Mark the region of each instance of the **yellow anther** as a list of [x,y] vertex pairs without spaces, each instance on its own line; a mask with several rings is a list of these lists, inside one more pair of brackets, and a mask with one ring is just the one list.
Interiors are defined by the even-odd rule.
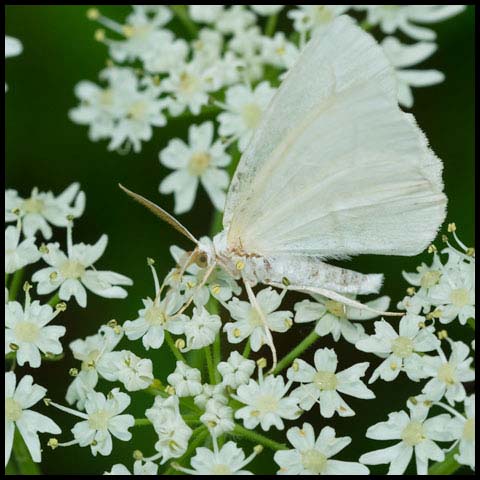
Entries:
[[418,403],[418,399],[417,401],[416,397],[410,397],[409,400],[413,405],[417,405]]
[[467,249],[466,254],[468,256],[470,256],[474,257],[475,255],[475,248],[473,247],[471,247]]
[[39,248],[40,253],[44,254],[48,254],[49,252],[49,250],[46,244],[44,243],[42,243]]
[[445,330],[438,331],[437,334],[438,338],[441,340],[448,338],[448,332],[444,329]]
[[395,371],[398,367],[397,363],[394,362],[390,364],[390,369],[393,371]]
[[192,289],[193,288],[196,286],[196,283],[192,281],[187,282],[187,287]]
[[135,450],[133,453],[133,458],[136,460],[142,460],[143,458],[143,453],[139,450]]
[[77,376],[79,372],[77,368],[70,368],[69,371],[69,375],[73,377],[76,377]]
[[415,287],[410,287],[406,289],[408,296],[412,296],[414,295],[416,290]]
[[220,285],[216,284],[212,286],[211,290],[214,295],[218,295],[220,293],[221,289]]
[[55,438],[50,438],[47,443],[47,447],[48,445],[53,450],[57,448],[59,443],[57,439]]
[[99,42],[103,42],[105,39],[105,30],[103,29],[97,29],[94,34],[94,39]]
[[170,395],[175,395],[175,388],[172,386],[169,385],[165,387],[165,392],[169,394]]
[[180,350],[182,350],[184,349],[186,345],[185,341],[181,338],[180,338],[175,341],[175,347]]
[[432,320],[432,319],[441,317],[442,313],[443,312],[439,309],[435,309],[435,310],[427,314],[426,317],[427,320]]
[[86,13],[87,18],[90,20],[96,20],[99,18],[100,14],[99,10],[96,8],[89,8]]
[[290,282],[288,278],[287,277],[283,277],[282,280],[283,285],[288,286],[290,285]]
[[240,329],[236,328],[235,328],[233,332],[234,337],[238,338],[239,337],[241,336],[241,332]]
[[56,304],[55,309],[58,311],[62,312],[66,310],[67,309],[67,305],[66,302],[60,302]]
[[267,360],[263,357],[259,359],[258,359],[256,363],[257,363],[258,368],[265,368],[267,365]]
[[44,396],[43,401],[46,406],[50,406],[51,400],[50,398],[45,397]]
[[442,238],[442,240],[444,243],[448,243],[448,239],[447,235],[443,234],[441,238]]
[[448,226],[447,230],[451,233],[456,231],[456,224],[454,223],[449,223]]
[[299,363],[296,361],[294,361],[292,365],[292,367],[293,371],[297,372],[299,369]]
[[13,343],[9,343],[9,347],[11,351],[17,351],[19,348],[20,347],[16,344],[12,342]]
[[49,277],[51,281],[55,281],[56,280],[58,276],[58,272],[54,271],[49,274]]
[[286,320],[285,318],[285,323],[288,328],[290,328],[293,324],[293,323],[292,319],[288,318]]
[[251,416],[255,417],[259,416],[260,412],[261,411],[255,410],[254,409],[251,413]]
[[155,260],[153,258],[147,257],[147,265],[149,266],[153,266],[155,264]]
[[21,212],[20,208],[17,207],[17,208],[12,209],[12,213],[15,215],[19,215]]
[[240,260],[236,262],[236,269],[240,271],[244,269],[245,267],[245,263],[242,261]]
[[112,319],[107,322],[107,326],[113,329],[114,328],[118,325],[118,323],[116,319]]
[[261,445],[256,445],[253,450],[255,454],[259,454],[263,451],[264,447]]
[[67,221],[72,222],[73,222],[74,218],[75,219],[74,215],[70,214],[66,216],[67,220]]
[[32,287],[32,286],[27,280],[25,283],[24,281],[23,288],[24,292],[28,292]]
[[432,244],[428,247],[427,252],[430,253],[436,253],[437,251],[436,245]]

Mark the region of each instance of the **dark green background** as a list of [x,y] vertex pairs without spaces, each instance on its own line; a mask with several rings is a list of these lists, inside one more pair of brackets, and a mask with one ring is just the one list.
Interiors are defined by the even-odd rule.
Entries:
[[[130,276],[135,282],[126,300],[109,300],[89,295],[87,309],[83,310],[72,303],[68,310],[59,318],[67,327],[65,346],[73,339],[95,333],[99,325],[113,318],[123,321],[134,318],[143,297],[152,294],[153,283],[145,262],[146,256],[155,257],[160,276],[172,266],[167,246],[174,243],[189,247],[180,236],[127,198],[116,186],[119,181],[172,210],[172,199],[158,195],[158,184],[167,172],[158,162],[158,153],[173,136],[185,136],[189,123],[184,120],[172,120],[167,127],[157,130],[152,140],[144,145],[140,154],[121,155],[106,151],[106,142],[92,143],[87,139],[87,128],[70,123],[66,113],[77,103],[73,93],[73,86],[81,79],[95,80],[107,57],[106,48],[93,40],[94,25],[84,17],[88,6],[6,6],[6,34],[20,38],[25,48],[22,56],[7,59],[6,78],[10,88],[6,96],[6,186],[27,195],[33,186],[58,193],[73,181],[79,181],[87,196],[86,212],[74,227],[74,242],[94,243],[103,232],[109,234],[109,246],[96,268],[113,270]],[[438,86],[415,90],[414,112],[432,147],[445,164],[444,180],[449,202],[447,222],[456,221],[461,238],[470,246],[474,243],[474,6],[462,14],[435,26],[438,35],[439,51],[420,68],[436,68],[446,73],[446,81]],[[358,413],[354,418],[323,420],[315,408],[305,418],[318,429],[327,424],[334,426],[339,435],[351,435],[354,440],[346,455],[349,459],[370,449],[384,447],[387,443],[364,440],[364,432],[368,426],[384,419],[386,413],[403,408],[406,398],[419,388],[406,382],[384,383],[380,381],[373,386],[379,400],[369,402],[346,399]],[[131,468],[131,452],[138,447],[148,454],[153,454],[154,435],[148,427],[136,427],[130,444],[114,440],[114,454],[108,458],[91,456],[89,450],[76,447],[44,452],[43,473],[94,474],[120,461]],[[384,292],[396,300],[403,297],[406,286],[400,275],[402,269],[411,270],[423,260],[428,260],[427,254],[416,258],[364,256],[350,261],[349,268],[365,272],[384,272],[386,276]],[[68,382],[68,368],[77,365],[67,350],[66,360],[32,372],[37,382],[49,388],[50,397],[62,403]],[[212,216],[211,204],[202,193],[191,212],[179,218],[197,236],[208,233]],[[150,350],[156,376],[163,381],[174,363],[169,352]],[[356,362],[373,359],[342,343],[337,348],[341,370]],[[285,352],[310,331],[308,326],[292,328],[290,335],[276,336],[280,351]],[[75,419],[55,410],[51,415],[65,429],[60,439],[68,441]],[[132,412],[139,418],[154,399],[145,394],[135,393]],[[129,10],[126,6],[103,6],[100,11],[122,22]],[[269,472],[269,453],[265,452],[258,461],[258,471]],[[142,356],[141,342],[121,343]],[[56,231],[55,239],[65,244],[64,231]],[[324,339],[317,344],[331,346],[330,340]],[[175,25],[180,35],[182,26]]]

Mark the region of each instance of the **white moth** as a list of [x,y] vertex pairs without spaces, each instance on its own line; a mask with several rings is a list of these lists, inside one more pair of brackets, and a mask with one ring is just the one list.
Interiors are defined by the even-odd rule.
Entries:
[[326,264],[324,260],[344,258],[359,254],[416,255],[425,249],[434,238],[445,217],[446,203],[441,175],[442,163],[429,148],[427,140],[411,115],[404,112],[398,107],[394,72],[382,49],[370,35],[358,27],[347,17],[339,17],[325,30],[312,37],[272,100],[239,163],[228,192],[223,220],[223,231],[210,240],[198,240],[181,224],[162,209],[144,198],[125,189],[129,194],[166,220],[197,245],[190,259],[211,270],[218,266],[244,282],[251,304],[257,307],[252,287],[259,283],[290,290],[318,294],[357,308],[368,308],[344,295],[378,293],[383,279],[381,274],[364,274]]

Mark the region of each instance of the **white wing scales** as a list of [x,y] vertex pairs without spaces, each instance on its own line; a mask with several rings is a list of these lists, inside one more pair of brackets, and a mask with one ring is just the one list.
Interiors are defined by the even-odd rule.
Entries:
[[445,215],[446,197],[442,192],[441,163],[428,147],[425,137],[411,116],[401,111],[397,104],[395,80],[389,62],[373,38],[351,23],[348,18],[339,17],[326,32],[312,39],[274,97],[238,167],[228,193],[224,218],[228,246],[264,256],[291,255],[336,258],[365,253],[405,255],[416,255],[431,242]]

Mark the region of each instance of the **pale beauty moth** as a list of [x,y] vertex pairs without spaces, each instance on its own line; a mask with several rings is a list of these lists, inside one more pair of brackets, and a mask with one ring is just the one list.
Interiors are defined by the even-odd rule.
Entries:
[[[429,148],[426,138],[411,115],[404,112],[398,107],[395,75],[390,63],[373,37],[358,27],[347,17],[338,17],[323,31],[313,35],[271,101],[239,162],[228,191],[223,219],[223,231],[210,239],[197,240],[184,226],[157,205],[122,187],[130,195],[169,223],[197,245],[189,259],[206,268],[203,285],[216,265],[243,282],[252,306],[259,310],[252,287],[259,283],[283,289],[321,295],[344,305],[371,310],[348,295],[379,293],[383,278],[382,274],[363,274],[328,264],[324,260],[345,258],[359,254],[374,254],[411,256],[422,252],[434,238],[446,215],[446,197],[443,192],[442,163]],[[276,355],[270,331],[265,324],[266,337],[276,365]],[[374,311],[382,315],[403,315],[399,313]]]

